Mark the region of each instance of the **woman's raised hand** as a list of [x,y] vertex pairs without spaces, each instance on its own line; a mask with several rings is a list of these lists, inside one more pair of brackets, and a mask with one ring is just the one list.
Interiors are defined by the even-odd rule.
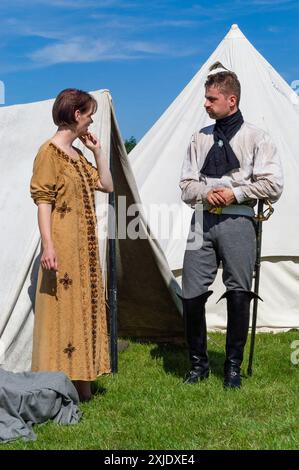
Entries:
[[93,152],[100,150],[100,142],[96,135],[89,132],[86,133],[86,134],[79,137],[79,138],[87,148]]

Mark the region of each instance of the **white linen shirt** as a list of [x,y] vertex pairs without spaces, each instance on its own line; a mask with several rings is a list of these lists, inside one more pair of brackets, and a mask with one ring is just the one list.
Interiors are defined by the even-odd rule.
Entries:
[[275,145],[268,134],[264,131],[251,124],[244,122],[239,130],[229,142],[240,163],[240,168],[231,171],[220,178],[211,178],[200,173],[206,157],[214,142],[213,130],[215,125],[206,127],[193,134],[184,160],[181,174],[180,187],[182,191],[182,200],[193,208],[197,202],[205,203],[209,190],[213,188],[227,187],[233,190],[237,203],[246,203],[250,205],[258,199],[268,199],[273,202],[277,201],[282,193],[283,185],[283,176],[281,163]]

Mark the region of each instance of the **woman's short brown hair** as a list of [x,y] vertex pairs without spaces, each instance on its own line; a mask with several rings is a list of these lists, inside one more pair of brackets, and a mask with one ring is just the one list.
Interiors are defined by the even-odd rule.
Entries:
[[75,111],[78,110],[82,113],[87,112],[92,106],[93,110],[93,113],[95,113],[97,109],[97,102],[93,96],[86,92],[81,90],[68,88],[62,91],[57,96],[53,106],[52,113],[54,123],[58,126],[71,126],[76,123],[75,116]]

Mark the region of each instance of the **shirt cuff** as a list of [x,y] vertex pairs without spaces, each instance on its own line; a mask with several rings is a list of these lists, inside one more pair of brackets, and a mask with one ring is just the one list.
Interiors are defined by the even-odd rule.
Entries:
[[232,190],[234,194],[236,200],[238,204],[239,204],[243,203],[246,199],[246,197],[244,193],[241,188],[242,187],[235,187],[237,188],[232,188]]
[[201,195],[200,196],[196,201],[196,203],[205,203],[207,199],[208,193],[211,188],[207,187],[205,188],[201,191]]

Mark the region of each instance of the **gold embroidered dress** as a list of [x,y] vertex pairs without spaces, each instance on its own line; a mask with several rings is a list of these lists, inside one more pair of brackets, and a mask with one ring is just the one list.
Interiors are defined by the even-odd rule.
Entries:
[[99,178],[97,170],[85,158],[80,152],[80,161],[74,161],[61,149],[48,140],[40,149],[35,159],[31,184],[31,195],[36,204],[47,203],[52,205],[51,225],[53,242],[58,261],[58,272],[39,269],[35,307],[32,366],[32,371],[63,371],[73,380],[94,380],[97,376],[110,371],[108,340],[108,331],[105,299],[99,258],[94,193]]

